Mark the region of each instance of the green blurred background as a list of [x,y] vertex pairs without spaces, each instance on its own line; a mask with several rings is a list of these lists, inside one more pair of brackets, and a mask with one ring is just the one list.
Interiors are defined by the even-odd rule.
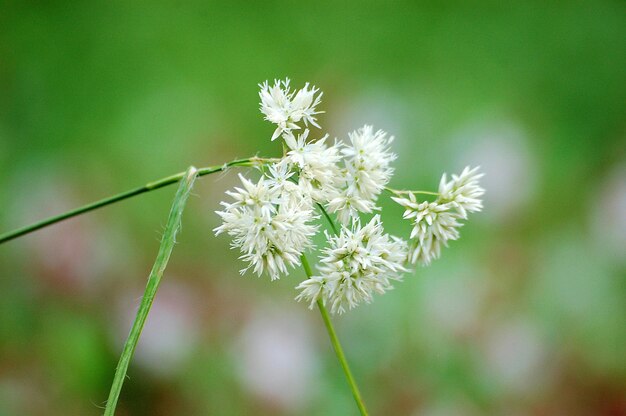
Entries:
[[[336,138],[368,122],[396,136],[396,188],[434,189],[442,172],[457,172],[467,164],[481,164],[487,174],[484,212],[473,216],[458,240],[429,268],[419,268],[388,294],[334,320],[372,415],[626,415],[626,5],[623,1],[521,2],[448,2],[436,5],[396,2],[139,2],[0,1],[0,224],[2,232],[185,169],[187,165],[205,166],[255,154],[271,156],[281,153],[258,109],[257,84],[267,79],[290,77],[296,87],[309,80],[324,91],[322,127]],[[218,202],[237,179],[232,172],[199,180],[184,217],[183,229],[122,393],[119,415],[349,415],[357,412],[317,314],[292,300],[302,271],[274,283],[237,272],[242,266],[225,237],[213,238]],[[175,188],[167,188],[94,212],[0,246],[0,415],[95,415],[101,413],[122,345],[140,299]],[[398,235],[408,236],[410,225],[402,221],[400,208],[383,201],[385,228]]]

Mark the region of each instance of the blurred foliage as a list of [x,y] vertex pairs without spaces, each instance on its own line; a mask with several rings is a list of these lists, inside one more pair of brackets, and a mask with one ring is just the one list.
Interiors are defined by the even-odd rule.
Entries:
[[[338,331],[372,414],[464,415],[495,414],[626,415],[626,322],[626,217],[626,81],[626,3],[615,1],[539,2],[317,2],[57,2],[7,1],[0,3],[0,228],[4,231],[175,172],[254,154],[278,155],[278,145],[268,140],[273,130],[258,113],[257,83],[288,76],[298,85],[310,80],[324,91],[322,126],[333,136],[341,137],[367,122],[395,134],[398,159],[395,187],[434,188],[442,171],[452,172],[471,162],[485,166],[486,210],[462,229],[462,235],[431,268],[420,268],[388,295],[336,319]],[[211,237],[218,200],[236,178],[232,173],[200,180],[185,216],[178,245],[121,397],[119,414],[273,414],[344,415],[356,411],[317,315],[292,301],[300,270],[276,283],[236,274],[241,266],[225,239]],[[100,414],[121,348],[156,251],[174,189],[166,189],[136,198],[0,246],[0,415]],[[400,236],[409,233],[398,208],[383,200],[385,227]]]

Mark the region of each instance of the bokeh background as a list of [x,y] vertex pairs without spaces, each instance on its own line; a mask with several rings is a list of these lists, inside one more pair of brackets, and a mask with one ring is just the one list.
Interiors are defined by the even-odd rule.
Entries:
[[[372,415],[626,415],[626,3],[621,1],[404,3],[400,2],[128,2],[8,1],[0,2],[0,231],[5,231],[182,170],[189,165],[205,166],[255,154],[271,156],[281,153],[258,109],[257,83],[290,76],[296,86],[310,80],[324,91],[322,127],[336,138],[368,122],[396,136],[396,188],[432,189],[443,172],[457,172],[468,164],[481,164],[487,174],[484,212],[473,216],[458,240],[429,268],[419,268],[387,295],[334,320]],[[123,390],[118,415],[349,415],[357,412],[318,315],[293,301],[295,285],[305,277],[300,270],[277,282],[237,274],[242,265],[226,239],[213,237],[219,199],[236,181],[235,171],[199,180],[184,216],[183,228]],[[120,203],[0,246],[0,415],[96,415],[102,412],[116,363],[154,259],[175,186]],[[401,220],[401,209],[383,200],[385,228],[406,237],[411,226]]]

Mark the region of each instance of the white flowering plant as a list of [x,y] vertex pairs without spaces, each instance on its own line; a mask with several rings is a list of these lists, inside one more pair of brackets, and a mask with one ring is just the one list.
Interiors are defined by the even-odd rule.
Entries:
[[[269,140],[282,142],[282,156],[278,158],[254,157],[232,161],[223,165],[198,169],[191,167],[186,171],[76,209],[0,236],[1,243],[63,220],[142,193],[180,182],[156,260],[149,277],[147,287],[118,365],[104,415],[113,415],[128,367],[174,244],[187,198],[197,177],[226,170],[235,166],[256,168],[256,178],[239,175],[241,185],[227,192],[228,201],[221,202],[221,210],[216,212],[222,223],[214,229],[216,235],[225,234],[230,237],[232,248],[239,250],[244,266],[242,274],[250,270],[258,276],[267,275],[273,282],[297,268],[302,266],[308,278],[296,285],[296,299],[319,309],[361,415],[367,411],[328,314],[341,314],[386,292],[417,264],[427,265],[439,257],[449,241],[459,239],[461,227],[470,214],[481,210],[484,190],[478,182],[482,176],[478,167],[466,167],[459,175],[443,175],[437,191],[398,190],[388,187],[394,172],[392,164],[397,157],[392,148],[394,137],[367,124],[348,134],[346,140],[330,139],[328,133],[316,139],[311,128],[322,129],[317,121],[322,94],[318,88],[307,83],[300,89],[293,89],[289,79],[259,84],[260,109],[265,119],[276,126]],[[405,239],[385,233],[377,200],[384,194],[405,209],[403,217],[413,226]],[[323,230],[326,242],[315,273],[311,268],[305,254],[314,250],[313,238]]]
[[[315,117],[323,93],[306,83],[302,89],[294,91],[287,80],[260,84],[260,108],[266,119],[277,126],[271,139],[283,138],[284,153],[282,158],[265,162],[260,179],[255,183],[240,175],[242,186],[226,193],[235,201],[221,203],[224,209],[217,212],[223,223],[215,229],[216,234],[227,233],[232,237],[232,247],[241,250],[241,259],[248,263],[241,273],[251,269],[259,275],[267,273],[273,281],[289,273],[289,269],[300,266],[305,252],[313,247],[311,240],[320,228],[316,221],[323,215],[335,233],[325,232],[328,247],[324,248],[318,273],[298,285],[297,300],[307,301],[312,308],[319,301],[328,306],[332,313],[342,313],[372,299],[375,293],[382,294],[416,263],[427,264],[440,256],[442,247],[459,238],[459,229],[470,213],[482,210],[481,197],[485,191],[479,186],[479,168],[467,168],[449,180],[443,175],[437,192],[401,191],[387,187],[394,173],[392,162],[398,157],[390,150],[394,137],[367,124],[350,133],[346,141],[330,141],[328,134],[312,140],[309,125],[320,128]],[[389,191],[393,200],[405,208],[404,218],[410,220],[413,226],[408,241],[386,234],[379,213],[364,225],[361,216],[380,211],[376,201],[384,191]],[[417,194],[426,194],[437,197],[435,201],[417,201]]]

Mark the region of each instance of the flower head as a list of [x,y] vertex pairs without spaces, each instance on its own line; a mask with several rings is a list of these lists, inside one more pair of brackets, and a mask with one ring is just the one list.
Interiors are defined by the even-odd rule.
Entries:
[[318,268],[319,274],[301,283],[296,289],[302,290],[296,299],[309,302],[311,308],[319,298],[329,306],[332,313],[342,313],[362,302],[371,302],[374,293],[381,294],[390,289],[392,280],[400,280],[402,273],[407,271],[404,265],[407,255],[407,247],[404,241],[384,233],[380,217],[377,215],[363,227],[358,219],[354,219],[350,228],[343,226],[338,236],[327,235],[328,246],[323,251],[324,255]]
[[439,195],[436,201],[418,203],[414,193],[409,192],[407,197],[394,197],[393,200],[405,208],[403,217],[412,221],[413,227],[410,237],[412,239],[410,247],[409,261],[414,264],[418,262],[427,265],[433,260],[440,257],[442,246],[447,246],[448,241],[458,239],[460,235],[459,229],[463,224],[458,221],[467,219],[467,213],[482,210],[482,201],[478,198],[484,194],[484,189],[479,186],[478,181],[482,175],[478,173],[478,168],[471,169],[467,166],[460,176],[453,175],[452,180],[447,181],[445,173],[442,177],[439,188]]
[[409,194],[409,199],[393,197],[393,200],[406,208],[403,218],[412,220],[413,228],[410,237],[413,240],[411,244],[411,249],[409,253],[409,261],[413,264],[419,262],[426,265],[441,255],[441,246],[447,246],[448,240],[455,240],[459,238],[459,233],[458,228],[462,225],[457,220],[458,216],[449,210],[453,207],[449,204],[440,204],[436,202],[427,202],[417,203],[414,194]]
[[374,201],[391,179],[394,169],[389,165],[398,157],[389,149],[394,137],[381,130],[374,131],[372,125],[366,125],[361,128],[349,134],[350,143],[343,146],[342,151],[347,171],[347,187],[365,199]]
[[322,92],[315,96],[320,91],[314,86],[310,87],[308,82],[302,89],[293,92],[290,87],[290,81],[288,78],[283,81],[275,80],[273,86],[270,86],[268,82],[258,85],[261,89],[259,95],[261,100],[260,107],[261,112],[265,115],[265,119],[277,125],[275,132],[273,133],[272,140],[274,140],[284,133],[288,133],[292,130],[300,129],[302,127],[297,123],[304,122],[305,127],[309,124],[319,128],[315,115],[321,113],[321,111],[316,111],[316,107],[321,101]]
[[289,149],[286,159],[297,170],[299,177],[299,185],[305,195],[309,195],[314,202],[327,202],[337,193],[336,184],[341,175],[338,164],[341,158],[337,145],[327,146],[326,143],[327,135],[317,141],[307,142],[309,131],[307,128],[302,134],[296,137],[291,134],[285,134],[285,141]]
[[476,167],[472,169],[468,165],[459,176],[452,174],[452,179],[449,181],[446,180],[446,174],[444,173],[441,179],[439,187],[440,200],[450,202],[458,211],[461,218],[467,219],[467,212],[477,212],[482,210],[482,200],[479,198],[486,192],[483,188],[479,186],[479,180],[484,174],[479,172],[480,167]]
[[393,136],[389,136],[382,130],[374,131],[372,126],[367,125],[349,134],[349,143],[342,145],[341,152],[345,166],[342,172],[342,177],[338,195],[330,201],[328,208],[330,213],[337,213],[339,220],[346,225],[351,218],[358,216],[358,212],[370,213],[377,208],[375,202],[379,195],[390,180],[394,170],[390,165],[392,161],[396,159],[396,155],[390,151],[390,145],[393,140]]
[[277,186],[275,177],[274,181],[262,178],[255,184],[239,175],[244,187],[227,192],[235,201],[231,203],[222,202],[223,210],[215,212],[222,218],[223,224],[214,230],[217,235],[225,232],[233,237],[232,248],[239,248],[242,254],[240,258],[250,263],[241,273],[251,268],[260,276],[266,270],[273,281],[282,274],[287,274],[287,266],[293,267],[300,264],[300,256],[311,244],[311,237],[316,233],[317,227],[311,223],[315,216],[310,206],[297,203],[295,199],[291,199],[287,202],[283,197],[286,187]]

